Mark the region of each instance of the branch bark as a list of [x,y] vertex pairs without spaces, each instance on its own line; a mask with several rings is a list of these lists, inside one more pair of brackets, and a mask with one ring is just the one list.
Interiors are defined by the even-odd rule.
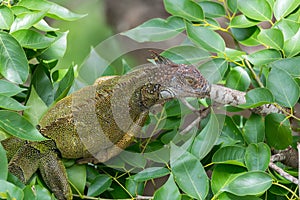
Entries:
[[[246,103],[246,99],[245,96],[246,94],[247,93],[232,89],[222,86],[213,84],[211,89],[210,96],[210,97],[214,102],[219,103],[225,105],[227,104],[233,106],[241,105]],[[251,111],[264,116],[271,113],[284,113],[278,108],[272,104],[266,104],[259,107],[251,109]]]

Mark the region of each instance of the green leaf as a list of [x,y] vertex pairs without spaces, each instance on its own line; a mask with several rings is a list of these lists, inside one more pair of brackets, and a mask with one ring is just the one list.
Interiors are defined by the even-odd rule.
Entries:
[[225,48],[225,50],[224,54],[222,53],[218,53],[218,57],[231,60],[234,61],[239,61],[243,60],[243,56],[246,55],[246,52],[234,49],[229,48]]
[[43,59],[48,60],[52,60],[59,59],[63,57],[66,51],[67,45],[67,39],[68,31],[64,32],[60,32],[62,33],[56,32],[57,36],[57,39],[53,42],[49,48],[47,48],[45,52],[41,55]]
[[296,57],[283,59],[278,60],[269,64],[268,66],[272,68],[278,68],[287,71],[291,76],[295,77],[299,77],[300,75],[300,68],[298,66],[300,62],[300,56]]
[[285,41],[289,39],[295,35],[296,34],[300,27],[300,23],[291,20],[285,19],[281,19],[281,20],[277,22],[274,26],[275,27],[279,29],[280,29],[284,36]]
[[163,167],[149,167],[151,168],[147,168],[142,171],[138,173],[134,176],[134,180],[137,181],[142,182],[148,180],[165,176],[169,174],[170,173],[168,169]]
[[139,42],[145,42],[149,41],[156,42],[166,40],[171,38],[177,35],[183,31],[185,27],[184,23],[182,19],[177,17],[171,16],[166,20],[159,18],[155,18],[147,21],[142,24],[141,25],[134,28],[125,32],[121,33],[121,35],[124,35]]
[[29,74],[29,68],[27,60],[25,53],[19,43],[9,34],[5,32],[0,32],[0,73],[8,80],[15,83],[19,83],[20,84],[25,82],[26,81]]
[[217,58],[209,61],[199,66],[198,68],[200,71],[204,76],[210,83],[216,83],[222,80],[223,77],[228,68],[228,64],[226,60],[221,58]]
[[111,186],[112,182],[112,178],[109,176],[104,174],[100,174],[94,179],[88,189],[88,193],[87,194],[88,196],[92,196],[94,197],[99,195],[105,191]]
[[267,81],[267,88],[271,91],[275,98],[275,101],[280,104],[286,107],[293,107],[297,102],[299,98],[300,93],[299,91],[299,87],[295,80],[284,70],[277,68],[272,68],[271,72],[269,74]]
[[210,57],[210,54],[206,51],[197,47],[193,46],[184,45],[182,46],[176,46],[169,49],[168,49],[161,54],[162,56],[166,57],[171,60],[175,63],[180,64],[194,64],[199,62]]
[[232,11],[230,12],[236,13],[238,10],[238,0],[227,0],[226,3],[228,6],[228,8]]
[[246,122],[244,128],[244,136],[245,140],[248,144],[255,143],[263,142],[265,138],[265,127],[264,120],[261,116],[254,114],[252,114],[248,120]]
[[204,16],[202,8],[196,3],[190,0],[164,0],[164,4],[166,11],[175,16],[178,16],[191,21],[199,21],[202,19],[204,19]]
[[48,37],[41,34],[32,30],[19,30],[12,33],[12,34],[18,41],[22,47],[33,49],[39,49],[46,48],[51,45],[52,42],[54,42],[55,38]]
[[74,71],[73,66],[70,66],[66,74],[63,78],[59,83],[59,85],[54,97],[56,102],[58,101],[67,95],[73,83],[74,79]]
[[244,161],[245,149],[244,147],[236,146],[227,146],[217,150],[213,156],[212,161],[214,163],[219,163],[230,164],[235,165],[244,166]]
[[[255,27],[250,27],[248,29],[250,28],[251,31],[251,28],[253,28],[254,31],[251,36],[243,40],[239,41],[239,43],[243,44],[241,45],[250,46],[256,46],[260,45],[260,44],[257,39],[257,35],[259,34],[260,30],[257,26],[253,26]],[[236,39],[237,37],[237,35],[233,35],[235,36]],[[239,34],[238,32],[237,34]]]
[[[8,182],[4,180],[0,180],[0,198],[9,199],[22,199],[24,198],[24,194],[22,190],[18,187],[9,182]],[[9,198],[6,198],[7,197]]]
[[290,145],[291,145],[292,141],[292,133],[289,121],[286,118],[283,114],[271,113],[265,117],[266,136],[267,142],[270,146],[275,148],[276,149],[284,149]]
[[145,168],[145,167],[147,163],[146,158],[140,153],[125,151],[123,151],[119,156],[124,162],[132,166],[139,168]]
[[34,125],[38,125],[39,122],[44,113],[48,110],[48,108],[47,106],[44,102],[38,95],[35,90],[34,86],[32,86],[29,98],[26,104],[29,108],[25,110],[23,115],[30,123]]
[[246,168],[238,166],[221,164],[217,164],[219,165],[216,165],[212,173],[211,188],[213,193],[216,194],[220,192],[222,188],[226,187],[234,178],[243,173],[246,172]]
[[1,143],[0,144],[0,159],[1,157],[0,162],[1,169],[0,172],[0,180],[6,180],[8,175],[8,162],[5,149],[3,147]]
[[10,8],[6,7],[8,6],[2,5],[0,8],[0,29],[4,29],[9,30],[14,20],[14,15]]
[[27,89],[24,88],[21,88],[15,84],[4,80],[0,80],[0,94],[7,96],[13,96]]
[[248,60],[253,64],[259,66],[268,64],[274,61],[278,60],[282,58],[280,52],[274,49],[262,49],[264,50],[257,51],[253,53],[246,56],[244,57]]
[[126,190],[133,196],[142,195],[144,190],[144,182],[138,182],[133,179],[133,176],[129,176],[131,177],[126,178],[125,187],[126,185]]
[[40,98],[44,101],[47,106],[49,106],[53,103],[54,99],[53,89],[52,82],[50,78],[47,73],[48,73],[43,65],[42,64],[44,63],[41,63],[34,72],[33,74],[31,83],[32,85],[35,89]]
[[77,189],[81,194],[83,194],[86,183],[86,166],[84,165],[73,165],[72,167],[66,168],[67,173],[69,182],[71,182],[71,185]]
[[243,91],[247,90],[251,82],[250,78],[248,74],[243,68],[239,67],[234,67],[229,73],[226,82],[226,87],[227,87],[238,90]]
[[297,9],[297,8],[300,4],[300,2],[297,0],[282,0],[280,1],[276,1],[274,5],[274,16],[275,16],[277,20],[279,20],[284,17],[291,13],[293,10]]
[[4,108],[5,109],[19,111],[27,109],[28,107],[25,106],[21,104],[17,101],[14,99],[10,97],[5,96],[0,94],[0,108]]
[[175,181],[180,188],[184,192],[191,197],[198,199],[203,199],[207,196],[209,188],[209,181],[205,171],[202,165],[198,159],[184,149],[175,145],[175,144],[171,143],[171,162],[170,160],[172,172],[174,176]]
[[249,172],[243,173],[236,177],[227,185],[223,188],[222,187],[222,191],[226,191],[236,195],[242,196],[247,195],[258,195],[264,192],[271,187],[272,183],[272,178],[267,173],[258,171],[251,171],[253,172]]
[[259,32],[259,28],[256,26],[250,26],[252,27],[244,28],[232,28],[230,29],[232,33],[232,34],[236,40],[240,41],[244,41],[251,38],[258,30]]
[[246,28],[254,26],[260,23],[260,22],[252,20],[248,18],[244,15],[237,15],[239,16],[235,16],[230,22],[230,25],[228,25],[232,28]]
[[174,181],[173,175],[171,174],[168,179],[166,183],[161,187],[157,190],[155,191],[154,195],[153,200],[162,200],[160,199],[169,200],[180,200],[181,198],[181,196],[178,188]]
[[246,100],[246,102],[247,103],[237,106],[245,109],[254,108],[263,105],[263,104],[272,103],[274,102],[274,97],[270,91],[266,88],[256,88],[247,92],[245,96]]
[[[35,185],[35,187],[33,188],[35,188],[34,192],[36,200],[52,200],[53,198],[53,194],[50,193],[48,189],[43,186],[39,185]],[[33,200],[31,199],[27,198],[29,199],[27,200]],[[32,188],[30,188],[31,190],[32,192]],[[26,195],[25,197],[27,197]]]
[[245,159],[245,163],[249,171],[265,171],[268,167],[270,160],[271,155],[271,151],[267,144],[260,142],[261,143],[253,144],[248,144],[250,145],[246,148]]
[[10,111],[0,110],[0,127],[8,133],[22,139],[36,141],[41,141],[46,139],[39,133],[37,129],[24,118],[15,112]]
[[191,153],[195,156],[200,160],[202,160],[211,150],[214,146],[215,144],[218,139],[220,132],[218,120],[212,109],[209,122],[207,124],[202,130],[195,138],[192,145],[191,149]]
[[46,10],[47,12],[47,16],[55,19],[71,21],[77,20],[87,15],[82,15],[74,13],[67,9],[55,3],[49,1],[43,0],[23,0],[18,3],[19,6],[23,6],[29,9],[34,10]]
[[189,23],[186,23],[186,29],[189,39],[191,39],[195,44],[204,49],[213,52],[223,52],[225,49],[225,43],[223,39],[219,34],[208,28],[207,27],[203,27],[195,26]]
[[43,10],[44,11],[37,11],[25,13],[18,15],[11,26],[10,33],[14,32],[18,30],[24,29],[28,29],[43,19],[46,14],[47,11]]
[[273,28],[269,29],[262,29],[260,33],[258,34],[257,39],[263,44],[272,48],[274,48],[280,50],[282,49],[284,44],[284,40],[282,32],[279,29]]
[[252,19],[260,21],[267,21],[272,19],[272,11],[271,7],[267,1],[265,0],[252,0],[250,1],[238,0],[238,9],[246,16]]
[[288,57],[292,57],[298,54],[299,54],[300,50],[300,29],[298,29],[298,32],[293,36],[289,39],[284,42],[284,46],[283,50],[284,50],[286,56]]
[[223,6],[223,5],[220,4],[215,2],[205,1],[203,1],[198,3],[200,5],[204,12],[205,16],[205,17],[209,17],[214,18],[221,17],[225,16],[225,10]]
[[[238,143],[244,143],[244,141],[241,130],[240,130],[234,122],[231,117],[222,115],[218,115],[218,118],[220,122],[225,116],[225,119],[223,127],[222,132],[219,138],[219,143],[225,146],[230,146],[234,145]],[[221,120],[219,119],[220,117],[221,119]]]
[[49,25],[48,24],[43,18],[42,20],[37,23],[34,25],[32,26],[35,28],[41,31],[48,32],[54,31],[58,31],[59,30],[58,28],[54,28]]

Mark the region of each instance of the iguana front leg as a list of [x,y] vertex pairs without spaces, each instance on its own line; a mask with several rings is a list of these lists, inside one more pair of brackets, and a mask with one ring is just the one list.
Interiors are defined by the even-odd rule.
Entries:
[[62,162],[58,157],[57,154],[52,151],[49,152],[49,153],[41,158],[39,162],[39,169],[41,173],[43,179],[47,185],[59,200],[71,200],[72,198],[72,192],[69,184],[68,181],[66,170]]
[[33,174],[39,169],[46,184],[59,200],[72,200],[72,192],[68,182],[66,170],[63,164],[59,159],[55,150],[55,145],[53,141],[49,140],[48,141],[38,142],[30,142],[19,148],[15,155],[12,158],[9,163],[9,171],[18,178],[25,184],[29,181]]

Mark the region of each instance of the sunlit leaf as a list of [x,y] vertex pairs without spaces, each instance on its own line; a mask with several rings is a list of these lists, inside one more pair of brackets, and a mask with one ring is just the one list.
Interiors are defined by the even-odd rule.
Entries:
[[145,22],[139,26],[136,27],[132,29],[122,33],[121,34],[131,38],[139,42],[145,42],[150,41],[154,42],[166,40],[173,37],[177,35],[183,31],[185,26],[183,21],[181,18],[172,16],[167,19],[167,20],[159,18],[155,18]]
[[251,82],[250,78],[248,74],[243,68],[239,67],[235,67],[235,68],[231,70],[226,81],[226,87],[230,87],[230,88],[242,91],[245,91],[249,86]]
[[232,193],[236,195],[255,195],[260,194],[270,188],[272,184],[272,178],[267,173],[258,171],[252,171],[254,172],[249,172],[243,173],[234,178],[234,179],[220,190],[225,191]]
[[259,41],[263,44],[272,48],[278,49],[278,50],[282,49],[284,44],[284,40],[282,32],[278,29],[274,28],[270,29],[262,29],[260,33],[259,33],[257,37]]
[[265,0],[252,0],[250,1],[238,0],[238,8],[243,14],[252,19],[260,21],[266,21],[271,20],[272,16],[272,11],[271,7],[267,1]]
[[27,109],[27,107],[21,104],[17,101],[14,99],[10,97],[5,96],[0,94],[0,108],[6,108],[4,109],[19,111]]
[[289,14],[294,10],[300,5],[300,2],[297,0],[284,0],[280,1],[276,1],[274,5],[274,16],[275,16],[277,20],[279,20],[283,17],[287,16]]
[[193,21],[199,21],[204,18],[204,15],[201,7],[196,3],[192,1],[188,0],[164,0],[164,4],[166,11],[175,16],[179,16],[184,18],[185,19]]
[[20,45],[15,38],[14,38],[9,34],[5,32],[0,32],[0,73],[7,79],[12,82],[17,83],[22,83],[26,81],[29,74],[29,68],[27,60],[25,53]]
[[52,41],[53,43],[55,39],[54,37],[48,37],[41,34],[32,30],[19,30],[12,33],[12,34],[18,41],[22,47],[24,47],[34,49],[39,49],[46,48],[51,45]]
[[43,137],[34,126],[30,123],[24,118],[15,112],[10,111],[0,110],[0,128],[4,130],[8,133],[22,139],[28,140],[39,141],[47,139]]
[[2,5],[0,8],[0,29],[6,29],[6,30],[10,29],[11,26],[13,22],[14,18],[13,11],[12,13],[11,9],[6,6]]
[[206,27],[201,27],[193,25],[189,23],[186,23],[186,27],[188,36],[195,44],[204,49],[213,52],[223,52],[225,49],[225,43],[222,37],[217,33],[210,29]]
[[246,56],[244,57],[247,59],[253,64],[259,66],[267,64],[277,60],[281,59],[282,57],[280,52],[274,49],[262,49],[264,50],[257,51]]
[[86,15],[77,14],[72,12],[66,8],[63,7],[53,2],[44,0],[23,0],[19,2],[18,5],[23,6],[29,9],[34,10],[43,10],[47,11],[47,16],[51,17],[52,18],[65,20],[72,21],[79,19],[85,16]]
[[168,181],[154,193],[154,195],[153,199],[156,200],[162,200],[160,199],[169,200],[180,200],[181,198],[180,192],[177,186],[174,181],[174,179],[172,173],[169,177]]
[[261,143],[253,144],[251,144],[247,147],[245,157],[245,162],[248,170],[251,171],[265,171],[268,167],[270,160],[271,155],[271,151],[267,144],[266,144],[262,142]]

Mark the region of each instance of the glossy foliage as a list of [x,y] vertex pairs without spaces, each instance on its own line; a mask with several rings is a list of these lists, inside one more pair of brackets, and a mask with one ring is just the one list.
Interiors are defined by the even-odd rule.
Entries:
[[[293,136],[290,119],[294,118],[299,125],[299,119],[287,112],[283,114],[274,113],[264,116],[253,113],[247,117],[237,111],[246,110],[267,104],[273,104],[282,109],[288,108],[293,111],[299,100],[300,50],[299,0],[237,0],[217,1],[163,0],[165,9],[171,16],[166,19],[154,18],[128,31],[121,33],[122,37],[127,37],[138,42],[162,42],[183,34],[185,40],[179,45],[165,50],[162,55],[177,63],[194,64],[211,83],[222,84],[230,88],[246,92],[246,103],[235,107],[221,107],[222,112],[211,110],[210,114],[204,118],[185,134],[179,134],[195,115],[190,109],[178,99],[165,104],[160,111],[151,113],[141,135],[148,133],[147,137],[137,138],[132,146],[105,164],[91,165],[78,165],[72,160],[64,160],[73,192],[83,198],[130,199],[144,194],[145,187],[158,179],[165,181],[153,192],[153,199],[271,199],[298,196],[295,186],[268,168],[272,149],[284,149],[290,145],[294,146],[297,138]],[[55,3],[45,0],[23,0],[13,5],[2,4],[0,8],[0,140],[12,135],[28,140],[44,140],[36,128],[40,118],[49,107],[68,94],[94,82],[99,75],[123,75],[131,69],[126,60],[122,60],[122,66],[103,68],[107,63],[94,48],[80,66],[69,65],[62,69],[57,65],[66,52],[68,31],[62,32],[46,22],[45,17],[55,20],[72,21],[83,17]],[[8,173],[5,150],[0,145],[0,199],[53,199],[52,195],[38,175],[34,176],[28,185],[21,184]],[[205,101],[194,98],[187,98],[188,103],[197,109],[213,104],[210,100]],[[228,116],[226,110],[234,111]],[[224,35],[229,36],[229,40],[224,40]],[[289,174],[295,175],[294,171],[290,169]],[[248,47],[254,47],[250,52]]]

